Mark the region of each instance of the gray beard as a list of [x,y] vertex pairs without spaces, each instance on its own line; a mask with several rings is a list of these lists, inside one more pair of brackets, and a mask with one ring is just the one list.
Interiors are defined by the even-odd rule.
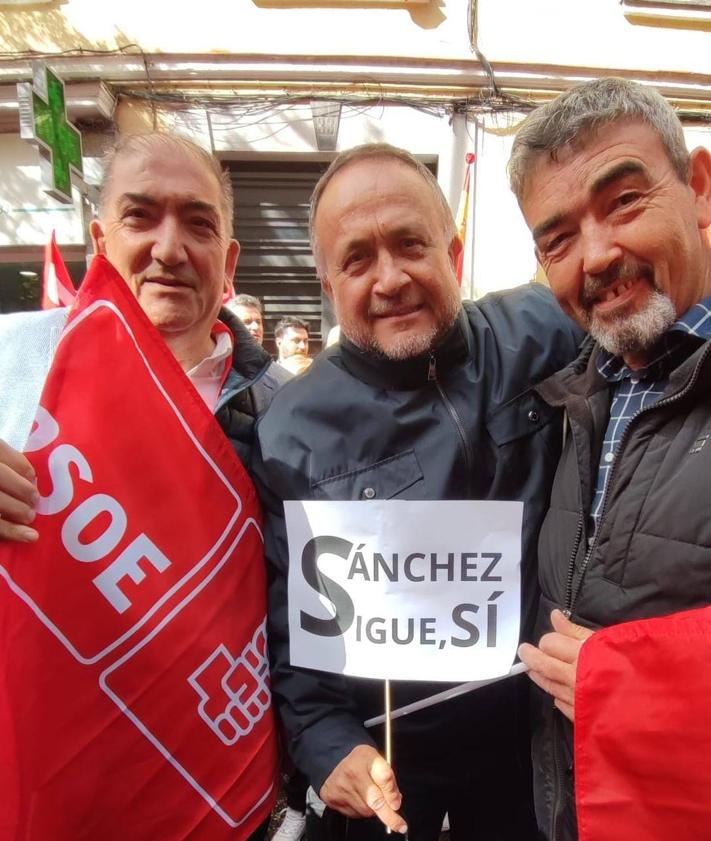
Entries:
[[668,296],[654,289],[646,306],[640,311],[629,316],[622,314],[613,321],[608,320],[600,322],[593,315],[588,322],[588,332],[603,348],[617,357],[627,353],[639,353],[648,350],[666,332],[676,319],[675,307]]
[[416,357],[429,351],[440,337],[441,330],[434,326],[425,333],[414,334],[406,333],[397,337],[390,343],[387,349],[382,346],[371,336],[367,338],[363,344],[354,342],[368,351],[380,357],[395,360],[403,360]]

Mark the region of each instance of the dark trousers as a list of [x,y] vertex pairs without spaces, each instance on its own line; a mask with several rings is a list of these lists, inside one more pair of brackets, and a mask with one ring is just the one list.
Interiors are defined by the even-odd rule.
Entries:
[[284,792],[286,796],[286,802],[288,807],[302,814],[306,811],[306,793],[309,784],[307,778],[295,768],[284,781]]
[[262,841],[266,837],[266,833],[269,825],[269,818],[259,826],[255,832],[250,835],[247,841]]
[[[402,814],[408,825],[408,841],[438,841],[445,812],[449,815],[451,841],[535,841],[537,834],[533,811],[531,780],[527,773],[518,778],[502,774],[490,768],[440,772],[424,769],[417,773],[398,773],[398,780],[403,796]],[[404,837],[394,833],[388,836],[379,819],[349,819],[327,808],[322,820],[307,820],[307,841],[395,841]]]

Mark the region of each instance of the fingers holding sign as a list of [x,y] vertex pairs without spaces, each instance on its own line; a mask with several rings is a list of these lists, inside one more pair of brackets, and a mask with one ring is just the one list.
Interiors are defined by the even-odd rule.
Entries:
[[377,816],[385,825],[394,831],[404,834],[407,830],[405,822],[397,812],[402,800],[392,768],[374,747],[367,745],[359,745],[352,750],[336,767],[324,783],[320,791],[320,797],[328,806],[352,818]]
[[555,705],[570,721],[574,721],[574,701],[577,663],[580,650],[584,641],[592,635],[593,631],[571,622],[560,610],[555,610],[550,614],[554,631],[541,637],[538,647],[528,644],[520,645],[519,656],[529,669],[529,676],[541,689],[553,696]]
[[24,455],[0,440],[0,539],[5,539],[28,542],[36,540],[38,535],[35,529],[29,527],[35,517],[35,507],[39,499],[36,486],[36,479],[33,467]]

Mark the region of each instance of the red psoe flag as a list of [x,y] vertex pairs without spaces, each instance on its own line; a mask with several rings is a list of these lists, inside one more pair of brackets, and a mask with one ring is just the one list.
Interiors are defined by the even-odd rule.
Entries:
[[59,249],[56,243],[55,232],[52,231],[51,237],[45,248],[44,259],[41,309],[48,309],[71,306],[76,296],[76,291]]
[[35,545],[0,545],[0,838],[22,838],[28,841],[244,841],[268,815],[275,796],[278,756],[266,654],[266,581],[259,507],[254,487],[216,421],[119,276],[103,257],[93,260],[57,350],[26,451],[36,471],[41,498],[35,524],[41,536]]
[[575,788],[580,841],[700,841],[711,837],[711,717],[709,713],[711,686],[711,607],[658,618],[630,622],[601,630],[585,642],[578,661],[575,706]]
[[471,201],[471,175],[472,167],[476,160],[475,153],[467,153],[465,160],[466,164],[465,177],[456,217],[456,223],[457,233],[462,243],[462,248],[457,258],[456,271],[456,276],[460,286],[463,279],[463,273],[464,257],[468,224],[469,209]]

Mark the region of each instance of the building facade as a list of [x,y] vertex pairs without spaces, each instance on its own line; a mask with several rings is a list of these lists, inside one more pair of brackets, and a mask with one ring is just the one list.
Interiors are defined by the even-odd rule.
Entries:
[[363,142],[384,141],[407,148],[432,168],[455,211],[460,200],[467,153],[475,153],[471,182],[473,197],[467,223],[463,293],[467,298],[532,280],[538,272],[529,235],[507,186],[505,168],[514,132],[527,110],[577,82],[604,75],[619,75],[655,86],[678,107],[691,145],[711,145],[711,1],[703,0],[389,0],[210,0],[183,6],[162,0],[97,3],[86,0],[0,2],[0,310],[36,307],[43,246],[53,231],[77,282],[83,273],[87,252],[85,203],[75,188],[72,204],[62,204],[44,193],[36,148],[20,137],[17,83],[32,79],[32,60],[43,60],[65,81],[68,117],[82,132],[85,180],[89,184],[99,181],[101,151],[120,133],[158,129],[183,133],[216,153],[231,172],[237,193],[234,233],[243,245],[236,286],[265,300],[268,329],[285,312],[307,319],[317,340],[331,322],[323,304],[308,245],[306,203],[314,182],[337,152]]

